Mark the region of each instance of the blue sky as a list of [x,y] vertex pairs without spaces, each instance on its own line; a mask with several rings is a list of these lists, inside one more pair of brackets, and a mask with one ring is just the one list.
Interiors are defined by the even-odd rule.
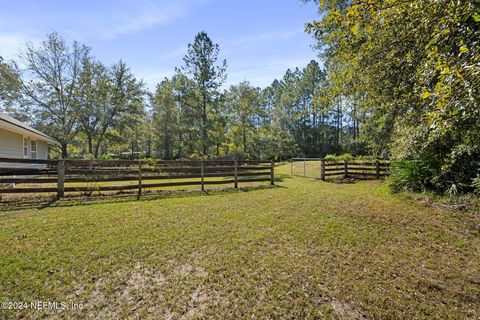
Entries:
[[304,32],[304,24],[316,18],[316,7],[312,4],[303,4],[296,0],[176,0],[96,1],[0,0],[0,55],[13,59],[27,41],[38,42],[49,32],[56,31],[69,40],[78,40],[92,47],[92,54],[106,64],[111,64],[123,58],[139,78],[143,78],[151,89],[165,77],[173,76],[175,66],[182,66],[188,43],[192,42],[196,33],[204,29],[220,47],[220,57],[227,59],[228,67],[227,86],[248,79],[253,85],[264,87],[283,75],[287,68],[304,67],[311,59],[317,59],[317,54],[311,47],[314,43],[312,37]]

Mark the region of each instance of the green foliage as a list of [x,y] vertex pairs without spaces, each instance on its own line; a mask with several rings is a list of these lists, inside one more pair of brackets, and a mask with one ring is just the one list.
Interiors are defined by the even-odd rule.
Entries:
[[429,189],[435,189],[435,178],[440,170],[438,161],[431,157],[426,157],[419,161],[410,161],[406,160],[398,161],[392,161],[391,168],[391,175],[389,178],[389,187],[394,192],[403,192],[407,191],[414,192],[423,192]]
[[373,154],[381,157],[390,156],[396,159],[421,159],[434,156],[440,164],[440,170],[436,171],[429,186],[440,192],[463,192],[480,168],[478,147],[480,139],[480,76],[480,37],[478,0],[455,1],[399,1],[395,0],[354,2],[345,0],[316,1],[321,15],[320,20],[307,24],[307,30],[315,36],[328,72],[328,84],[325,101],[336,101],[343,99],[354,102],[360,112],[367,115],[362,128],[363,136]]
[[0,55],[0,112],[10,111],[14,111],[16,110],[12,107],[19,98],[20,90],[20,77],[13,67],[8,64],[4,62],[3,58]]
[[98,158],[101,153],[100,149],[113,130],[123,131],[121,142],[125,144],[135,144],[136,137],[131,134],[143,113],[143,97],[144,93],[143,84],[137,80],[125,63],[121,60],[110,68],[105,67],[99,62],[90,57],[83,60],[79,83],[76,88],[76,107],[79,111],[78,120],[80,127],[77,133],[84,134],[87,144],[87,150],[82,153],[86,156],[90,155],[94,158]]
[[177,107],[173,83],[167,79],[165,79],[158,85],[154,94],[151,100],[151,104],[153,109],[152,115],[152,119],[154,131],[154,142],[157,151],[156,156],[163,159],[172,159],[175,152],[178,152],[175,147],[178,142],[177,138],[179,133],[180,110]]
[[337,159],[343,161],[345,160],[350,161],[354,159],[354,157],[350,154],[342,154],[338,156],[337,155]]
[[112,155],[108,154],[102,154],[100,155],[99,156],[98,154],[97,159],[104,160],[111,160],[115,159]]
[[252,87],[247,80],[237,85],[231,87],[228,93],[227,108],[227,112],[229,116],[229,124],[230,141],[232,141],[235,146],[241,146],[242,154],[245,155],[255,156],[254,152],[253,137],[254,132],[259,126],[256,120],[257,117],[262,114],[261,106],[262,102],[262,97],[260,89]]
[[[286,138],[294,144],[294,148],[286,144],[280,146],[281,153],[285,155],[289,152],[293,152],[292,156],[319,157],[329,153],[339,153],[346,152],[361,154],[365,151],[359,129],[364,117],[352,102],[346,99],[333,101],[326,98],[329,81],[326,73],[316,61],[312,61],[303,69],[287,70],[282,79],[274,81],[271,86],[267,87],[264,91],[266,110],[271,110],[272,115],[270,119],[275,134]],[[281,150],[285,148],[291,148],[291,150]]]
[[14,62],[11,67],[16,75],[23,75],[18,78],[19,84],[19,93],[18,102],[21,107],[26,109],[22,111],[36,121],[37,127],[60,142],[62,149],[62,156],[66,158],[68,154],[67,147],[74,140],[78,123],[78,118],[81,111],[78,107],[76,86],[80,80],[83,66],[82,62],[89,57],[90,48],[75,41],[70,44],[56,32],[47,35],[46,39],[37,45],[27,43],[24,53],[21,57],[22,68]]
[[480,194],[480,175],[479,175],[473,179],[472,180],[472,185],[475,191],[475,193]]
[[185,65],[180,69],[176,69],[179,73],[183,72],[185,75],[190,76],[194,85],[194,89],[199,93],[194,95],[196,99],[193,107],[198,120],[200,121],[199,125],[201,136],[201,154],[204,156],[208,155],[210,147],[215,144],[215,141],[209,137],[209,133],[216,122],[217,109],[216,107],[220,98],[219,89],[226,79],[226,72],[227,64],[225,59],[218,64],[219,46],[213,42],[206,32],[201,32],[196,35],[193,43],[188,45],[188,54],[183,58]]
[[329,162],[344,162],[345,160],[350,161],[355,159],[357,158],[352,155],[347,153],[339,155],[327,154],[324,158],[325,160]]
[[[359,130],[364,116],[349,99],[340,99],[333,102],[326,99],[328,79],[326,73],[317,61],[312,61],[302,69],[287,70],[284,76],[263,89],[252,87],[247,80],[222,91],[221,87],[226,79],[226,62],[219,59],[220,49],[205,32],[199,32],[188,48],[183,67],[177,68],[174,76],[159,83],[154,92],[149,94],[122,60],[108,68],[90,54],[90,49],[75,42],[69,46],[63,38],[56,33],[52,34],[39,46],[27,45],[26,71],[0,60],[0,98],[14,105],[21,105],[26,108],[7,110],[22,120],[27,120],[62,142],[63,155],[78,158],[100,158],[105,156],[126,159],[152,156],[164,159],[237,157],[271,159],[285,159],[298,156],[318,157],[330,153],[339,154],[343,152],[363,154],[364,146]],[[50,70],[47,63],[57,55],[62,56],[61,70],[67,83],[69,96],[60,96],[56,89],[60,80],[58,74],[38,76],[35,71]],[[27,77],[20,77],[21,71],[32,72],[35,83],[31,89]],[[42,81],[50,76],[54,78],[54,82]]]
[[425,190],[425,185],[428,180],[431,179],[431,174],[421,163],[412,161],[394,161],[391,165],[392,174],[389,178],[389,186],[392,192],[403,192],[407,191],[420,192]]

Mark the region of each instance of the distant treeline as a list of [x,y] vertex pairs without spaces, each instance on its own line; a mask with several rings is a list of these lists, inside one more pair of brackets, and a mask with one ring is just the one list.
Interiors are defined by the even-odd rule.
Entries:
[[317,157],[334,153],[365,153],[365,146],[360,137],[360,126],[364,116],[348,99],[326,100],[327,74],[316,61],[312,61],[303,69],[287,70],[282,79],[275,80],[269,87],[263,89],[254,87],[246,80],[227,89],[222,89],[227,76],[227,62],[219,59],[220,49],[205,32],[200,32],[190,44],[182,66],[176,68],[175,76],[162,80],[153,92],[149,92],[143,82],[134,75],[123,60],[108,67],[93,56],[90,48],[77,42],[69,43],[57,33],[50,34],[39,45],[27,44],[17,61],[0,61],[1,74],[0,85],[1,108],[50,135],[61,143],[61,150],[53,150],[66,158],[142,158],[177,159],[206,157],[210,158],[283,159],[295,156]]

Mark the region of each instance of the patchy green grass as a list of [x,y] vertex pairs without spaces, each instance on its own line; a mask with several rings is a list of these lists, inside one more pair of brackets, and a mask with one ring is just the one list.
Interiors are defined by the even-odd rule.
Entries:
[[[49,301],[82,303],[83,310],[0,310],[0,316],[33,318],[55,316],[64,317],[180,319],[299,318],[479,318],[480,314],[480,234],[478,212],[453,212],[389,194],[381,182],[358,182],[354,184],[332,184],[311,179],[285,177],[278,188],[205,194],[138,201],[100,201],[88,205],[64,206],[61,202],[52,207],[0,213],[0,301]],[[291,168],[285,165],[276,172],[286,174]]]

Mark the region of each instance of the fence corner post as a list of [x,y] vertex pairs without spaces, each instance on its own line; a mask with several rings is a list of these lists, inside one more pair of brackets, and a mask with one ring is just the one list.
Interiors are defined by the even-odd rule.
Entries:
[[64,159],[60,159],[58,162],[57,169],[57,198],[63,198],[64,196],[65,188],[64,190],[65,174],[65,161]]
[[237,189],[238,189],[238,160],[234,160],[234,188]]
[[376,179],[379,180],[380,178],[380,164],[378,159],[377,158],[375,163],[376,171]]
[[325,178],[325,159],[322,158],[320,161],[321,161],[320,172],[320,179],[323,181],[327,180]]
[[270,184],[271,186],[275,185],[274,179],[275,179],[274,169],[275,167],[275,160],[273,159],[271,160],[270,177]]
[[201,161],[200,159],[201,173],[201,190],[203,191],[205,190],[204,181],[204,163],[203,158]]
[[141,196],[142,192],[142,163],[140,159],[138,166],[138,189],[137,200],[139,200]]
[[347,179],[348,177],[348,161],[346,158],[344,161],[344,179]]

